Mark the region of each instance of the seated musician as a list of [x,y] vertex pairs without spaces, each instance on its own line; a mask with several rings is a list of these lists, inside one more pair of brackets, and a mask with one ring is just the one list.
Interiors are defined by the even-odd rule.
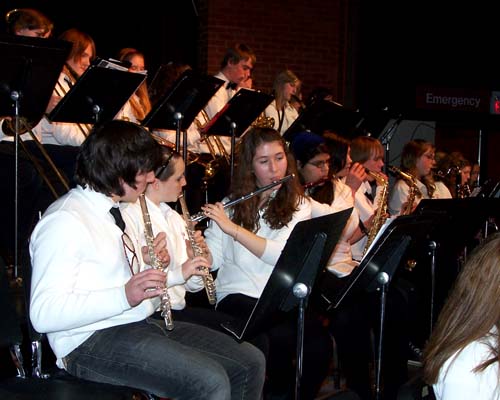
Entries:
[[[224,209],[223,203],[209,204],[202,208],[206,216],[211,219],[205,234],[213,259],[213,268],[219,272],[216,279],[217,299],[217,310],[225,312],[238,318],[247,320],[253,308],[261,295],[293,227],[300,221],[311,217],[311,204],[304,195],[297,179],[293,178],[252,198],[234,205],[231,209]],[[295,167],[284,140],[276,130],[267,128],[252,128],[243,138],[237,154],[237,163],[230,198],[236,199],[295,172]],[[271,326],[263,330],[269,340],[269,356],[267,360],[267,394],[287,398],[293,398],[297,328],[297,317],[296,310],[287,313],[278,313]],[[303,367],[300,399],[314,399],[327,373],[333,345],[327,331],[320,322],[306,316]]]
[[[317,284],[313,289],[313,307],[328,320],[328,327],[336,342],[341,372],[346,379],[347,387],[355,392],[364,400],[372,399],[370,364],[374,349],[371,348],[371,330],[377,330],[378,318],[378,295],[359,291],[345,299],[337,308],[325,309],[329,305],[323,303],[324,297],[329,298],[343,288],[349,276],[360,263],[352,258],[352,245],[364,237],[359,227],[359,216],[355,207],[328,262],[326,270],[319,276]],[[322,137],[309,132],[296,134],[290,145],[296,159],[301,180],[312,198],[312,215],[317,216],[354,207],[354,194],[366,178],[365,168],[358,163],[352,163],[348,140],[329,132]],[[406,312],[398,291],[389,291],[387,329],[384,344],[383,370],[384,398],[394,399],[398,388],[407,379],[406,354],[408,343],[406,334],[407,324],[405,320]]]

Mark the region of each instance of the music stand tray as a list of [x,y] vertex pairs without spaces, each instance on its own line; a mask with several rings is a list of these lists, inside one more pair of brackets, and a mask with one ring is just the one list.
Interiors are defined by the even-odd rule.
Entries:
[[19,96],[19,115],[27,120],[30,126],[35,126],[41,119],[49,102],[54,87],[71,47],[71,43],[60,40],[16,36],[0,35],[0,51],[2,55],[2,61],[0,65],[0,117],[16,116],[15,102],[11,97],[13,92],[17,92]]
[[[439,225],[439,219],[432,216],[416,215],[400,216],[392,220],[376,241],[372,245],[357,267],[352,271],[344,287],[338,293],[331,293],[329,297],[324,293],[320,294],[329,303],[331,307],[337,308],[345,297],[355,288],[373,291],[377,289],[383,284],[389,284],[411,240],[430,235],[435,226]],[[387,278],[387,281],[383,281],[382,278]]]
[[198,114],[222,85],[224,81],[213,76],[200,75],[191,70],[186,70],[164,94],[144,119],[142,125],[146,126],[153,129],[168,129],[175,130],[177,127],[177,121],[174,114],[179,112],[182,116],[180,130],[187,130]]
[[227,136],[232,137],[234,132],[234,136],[239,138],[246,130],[250,126],[272,101],[274,97],[270,95],[256,91],[245,89],[240,89],[212,119],[203,130],[202,134],[207,135]]
[[[331,254],[339,239],[347,221],[352,212],[352,208],[339,212],[303,221],[296,224],[289,237],[273,271],[261,295],[247,320],[232,320],[222,323],[222,327],[231,333],[239,340],[245,340],[256,335],[268,324],[272,321],[274,315],[279,311],[288,311],[298,305],[298,301],[293,294],[292,290],[295,283],[300,282],[312,287],[318,271],[324,268]],[[318,247],[322,249],[321,253],[317,254]]]
[[317,134],[322,135],[325,130],[329,129],[347,137],[351,136],[356,125],[359,124],[362,118],[359,112],[348,110],[340,104],[329,100],[321,99],[314,101],[303,110],[292,124],[283,135],[286,141],[291,142],[296,134],[306,130],[311,131]]
[[48,116],[49,120],[55,122],[66,122],[90,124],[112,120],[122,108],[146,78],[144,74],[130,72],[119,69],[111,68],[100,65],[102,60],[96,59],[63,97]]

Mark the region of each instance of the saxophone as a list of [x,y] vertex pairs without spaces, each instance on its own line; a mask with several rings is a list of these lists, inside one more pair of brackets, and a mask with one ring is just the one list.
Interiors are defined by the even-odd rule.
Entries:
[[[139,197],[143,217],[145,228],[144,227],[145,236],[152,267],[159,270],[163,270],[162,264],[154,252],[153,241],[154,235],[153,237],[152,225],[147,207],[145,196],[143,192]],[[165,282],[165,287],[160,297],[161,301],[160,309],[161,315],[164,319],[167,330],[173,330],[174,327],[171,309],[170,298],[167,287],[167,282]]]
[[[193,223],[189,214],[185,199],[182,194],[178,199],[180,203],[183,217],[186,223],[186,228],[188,236],[193,252],[195,256],[199,256],[203,255],[203,251],[194,240],[194,234]],[[202,278],[207,295],[209,304],[214,305],[216,302],[216,293],[215,284],[212,276],[207,268],[203,267],[206,273]]]
[[422,197],[422,195],[419,188],[418,189],[416,178],[412,175],[408,173],[404,172],[398,168],[393,166],[388,166],[389,170],[404,180],[408,184],[409,188],[409,192],[405,207],[402,207],[400,215],[407,215],[411,214],[416,197]]
[[367,170],[367,174],[371,176],[375,179],[378,184],[382,186],[382,190],[379,197],[375,214],[372,224],[369,231],[367,235],[367,242],[366,242],[363,254],[365,254],[368,249],[385,221],[387,212],[388,186],[388,180],[386,179],[380,174],[376,172]]

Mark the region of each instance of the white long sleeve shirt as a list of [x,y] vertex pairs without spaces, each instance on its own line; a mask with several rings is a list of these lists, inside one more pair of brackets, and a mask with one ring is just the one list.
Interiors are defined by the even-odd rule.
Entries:
[[211,222],[205,232],[206,241],[212,254],[213,260],[213,269],[218,269],[218,274],[215,281],[218,302],[230,294],[243,294],[255,298],[259,298],[269,278],[291,232],[296,224],[300,221],[311,218],[311,205],[309,199],[304,199],[299,206],[299,210],[295,212],[291,221],[284,227],[277,230],[270,228],[263,218],[261,211],[259,220],[260,228],[255,234],[266,239],[266,245],[264,253],[260,258],[256,256],[220,229],[216,223]]
[[[298,117],[298,111],[288,103],[286,105],[283,112],[279,112],[276,105],[276,100],[273,100],[269,105],[264,111],[264,115],[267,117],[270,117],[274,119],[274,124],[273,128],[277,130],[279,129],[280,134],[283,135],[286,131]],[[282,121],[280,128],[280,116]]]
[[[50,344],[57,358],[57,365],[63,369],[62,359],[92,335],[95,331],[119,325],[142,320],[152,314],[160,301],[146,300],[132,308],[126,299],[125,285],[131,277],[129,262],[122,241],[122,231],[117,227],[109,210],[114,204],[111,198],[91,190],[78,186],[54,202],[46,211],[34,229],[30,242],[30,252],[32,263],[32,277],[30,307],[30,316],[32,324],[38,332],[46,333]],[[141,252],[136,245],[136,254]]]
[[[174,310],[181,310],[185,308],[186,304],[185,298],[186,290],[192,292],[196,292],[203,289],[203,282],[202,278],[198,276],[194,276],[185,281],[182,274],[182,265],[188,258],[185,240],[188,240],[186,225],[182,217],[166,203],[161,203],[159,207],[146,197],[146,202],[154,236],[160,232],[166,232],[167,247],[170,257],[167,280],[171,308]],[[134,236],[136,242],[140,242],[140,246],[145,246],[146,242],[144,232],[144,225],[142,211],[139,201],[135,203],[129,204],[123,207],[122,212],[130,236]]]
[[[350,240],[357,228],[359,223],[359,215],[356,209],[354,208],[327,264],[327,269],[339,277],[348,276],[359,263],[353,260],[352,249]],[[334,199],[331,205],[319,203],[312,199],[312,218],[324,215],[341,211],[349,208],[354,207],[354,202],[351,189],[340,180],[335,180],[335,185]]]
[[460,353],[456,353],[444,363],[439,373],[438,382],[433,387],[437,400],[454,400],[458,399],[469,400],[496,400],[500,399],[500,376],[499,363],[496,362],[488,366],[484,371],[476,373],[472,371],[475,367],[491,357],[491,346],[495,347],[498,339],[496,329],[489,332],[493,335],[468,344]]

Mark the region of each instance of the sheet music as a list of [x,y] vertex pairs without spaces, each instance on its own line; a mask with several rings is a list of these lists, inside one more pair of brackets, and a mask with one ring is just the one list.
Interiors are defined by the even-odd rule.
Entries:
[[365,252],[362,259],[360,260],[360,264],[361,263],[377,242],[387,228],[397,216],[390,216],[381,227],[375,237],[371,244]]

